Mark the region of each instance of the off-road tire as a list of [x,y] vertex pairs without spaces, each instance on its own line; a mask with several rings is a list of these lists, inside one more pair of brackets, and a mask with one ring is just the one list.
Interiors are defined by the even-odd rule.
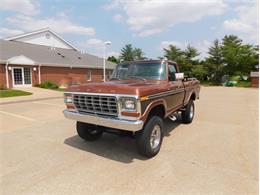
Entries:
[[[137,147],[140,154],[146,157],[150,158],[156,155],[160,150],[163,139],[163,121],[160,117],[156,116],[152,116],[149,120],[145,125],[143,129],[137,133]],[[159,140],[159,143],[157,142],[158,145],[154,148],[152,148],[151,140],[151,136],[155,127],[158,129],[158,125],[160,128],[161,129],[157,131],[159,132],[160,130],[160,140],[159,138],[156,140]]]
[[186,124],[188,124],[192,122],[194,117],[195,110],[195,106],[193,100],[190,100],[186,107],[185,108],[184,112],[183,110],[182,113],[182,122]]
[[77,121],[76,127],[78,135],[83,139],[87,141],[94,141],[98,139],[102,136],[103,130],[99,127],[95,125],[90,124]]

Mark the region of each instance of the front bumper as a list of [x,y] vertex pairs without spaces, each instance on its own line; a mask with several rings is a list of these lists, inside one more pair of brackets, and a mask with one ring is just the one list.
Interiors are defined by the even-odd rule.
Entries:
[[124,130],[131,131],[138,131],[142,129],[144,124],[143,121],[139,120],[135,121],[126,120],[115,118],[104,116],[88,114],[81,114],[76,112],[72,112],[68,110],[64,110],[63,113],[66,118],[82,122],[87,123],[98,125],[106,127]]

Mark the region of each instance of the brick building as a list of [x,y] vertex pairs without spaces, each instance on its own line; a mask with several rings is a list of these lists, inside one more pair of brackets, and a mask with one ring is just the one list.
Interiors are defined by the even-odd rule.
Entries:
[[[91,82],[101,82],[103,79],[103,59],[86,53],[83,53],[75,47],[66,41],[53,31],[48,28],[0,40],[0,86],[4,86],[9,88],[25,86],[30,86],[47,81],[51,81],[61,86],[67,86],[73,84],[77,84]],[[110,75],[116,64],[106,61],[106,75]]]

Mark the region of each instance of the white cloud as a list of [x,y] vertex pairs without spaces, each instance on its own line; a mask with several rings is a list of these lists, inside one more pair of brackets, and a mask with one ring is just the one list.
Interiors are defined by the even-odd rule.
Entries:
[[23,31],[15,29],[4,28],[0,28],[0,38],[4,37],[11,36],[24,33]]
[[[81,47],[86,49],[87,52],[100,57],[103,57],[104,53],[104,40],[99,39],[95,38],[90,38],[92,39],[89,39],[85,42],[80,44]],[[111,51],[111,46],[106,46],[106,56],[113,56],[111,55],[118,57],[120,55],[119,53],[115,51]]]
[[172,27],[177,24],[185,22],[195,22],[201,19],[206,16],[215,15],[219,15],[223,13],[227,5],[221,0],[213,0],[209,1],[205,0],[188,0],[184,1],[180,0],[141,0],[143,1],[135,0],[115,0],[104,8],[108,10],[115,9],[122,9],[126,13],[127,17],[127,23],[134,34],[140,36],[149,36],[166,30]]
[[20,13],[27,15],[33,15],[39,13],[39,4],[36,2],[32,0],[0,0],[0,10],[11,11],[17,12]]
[[113,52],[109,52],[108,51],[107,56],[113,56],[117,58],[121,55],[120,54],[119,52],[111,51]]
[[113,20],[118,23],[121,23],[123,20],[123,16],[119,14],[117,14],[113,16]]
[[200,56],[199,54],[198,59],[203,59],[208,56],[208,49],[211,44],[210,41],[206,40],[200,40],[202,41],[192,42],[187,42],[171,41],[162,41],[160,44],[160,50],[162,50],[169,47],[169,45],[174,45],[183,50],[185,50],[189,44],[193,47],[194,47],[200,52]]
[[238,15],[237,17],[223,21],[223,28],[225,32],[230,33],[234,33],[238,35],[243,39],[247,41],[247,42],[251,42],[258,43],[258,30],[259,26],[258,15],[258,4],[256,0],[254,3],[250,3],[240,6],[235,9]]
[[172,41],[162,41],[160,44],[160,49],[168,48],[170,44],[171,45],[174,45],[181,49],[185,49],[187,47],[188,43],[186,42]]
[[19,29],[26,31],[30,31],[37,30],[43,28],[49,27],[53,29],[55,31],[59,33],[67,33],[83,35],[94,35],[95,33],[95,29],[91,27],[87,27],[79,25],[76,24],[65,17],[49,18],[41,19],[33,17],[31,17],[23,15],[19,15],[12,17],[8,17],[6,20],[10,25],[14,26]]
[[104,46],[104,41],[100,40],[101,39],[92,38],[90,40],[89,38],[86,42],[86,47],[90,47],[101,48]]

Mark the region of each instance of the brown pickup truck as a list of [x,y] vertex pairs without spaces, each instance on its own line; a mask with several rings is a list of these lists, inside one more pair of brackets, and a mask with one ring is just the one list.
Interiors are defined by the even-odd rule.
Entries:
[[103,132],[112,133],[120,133],[129,134],[136,138],[139,152],[146,157],[153,157],[159,152],[163,139],[163,119],[169,117],[178,112],[181,112],[182,119],[183,123],[191,123],[194,116],[194,101],[199,98],[199,94],[200,90],[199,81],[193,78],[184,78],[184,74],[179,72],[179,67],[175,62],[164,60],[146,60],[142,61],[123,62],[117,65],[114,71],[111,79],[107,82],[82,84],[82,85],[69,87],[67,92],[64,93],[66,108],[63,112],[65,117],[77,121],[76,127],[78,135],[86,141],[93,141],[101,137]]

